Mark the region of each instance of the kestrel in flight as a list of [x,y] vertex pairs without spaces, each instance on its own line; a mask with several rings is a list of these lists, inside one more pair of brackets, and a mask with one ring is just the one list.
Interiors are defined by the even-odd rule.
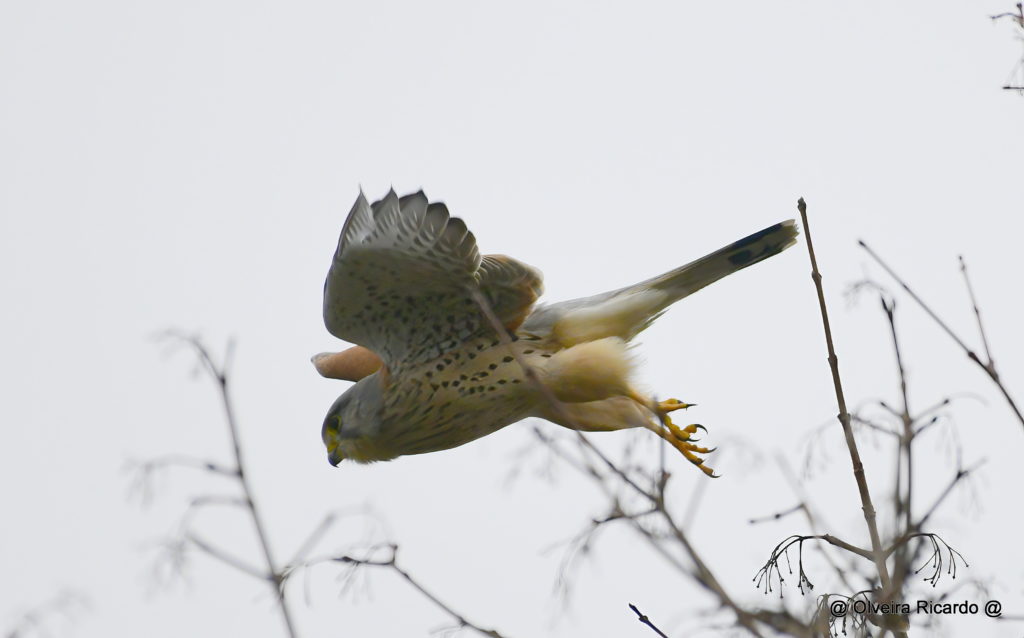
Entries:
[[[711,452],[690,440],[700,425],[676,426],[667,413],[689,405],[675,399],[659,402],[637,391],[631,381],[635,364],[627,344],[675,302],[732,273],[773,256],[795,243],[797,228],[792,220],[776,224],[665,274],[619,290],[549,305],[534,305],[542,291],[542,276],[536,269],[505,255],[480,255],[474,237],[461,219],[451,217],[444,203],[430,203],[422,191],[399,198],[393,190],[372,205],[360,193],[344,225],[325,283],[323,315],[329,333],[356,346],[339,353],[323,353],[312,358],[319,373],[326,377],[357,381],[333,403],[323,423],[322,437],[333,466],[345,459],[370,462],[458,447],[528,417],[538,417],[580,431],[609,431],[642,426],[658,434],[711,477],[713,473],[697,455]],[[504,343],[473,296],[476,288],[513,339]],[[528,378],[519,362],[533,368],[535,380]]]

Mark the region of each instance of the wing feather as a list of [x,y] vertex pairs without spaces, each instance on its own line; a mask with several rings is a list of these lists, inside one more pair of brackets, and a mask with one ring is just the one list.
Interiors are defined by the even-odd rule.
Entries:
[[510,258],[497,256],[481,257],[473,234],[460,218],[451,217],[444,203],[430,203],[422,191],[399,198],[392,190],[381,200],[370,205],[361,192],[344,225],[325,284],[324,319],[328,332],[342,339],[366,347],[379,355],[389,367],[434,359],[472,337],[493,333],[468,293],[470,286],[479,285],[504,323],[519,325],[540,293],[542,285],[539,272]]
[[482,260],[477,275],[482,289],[499,319],[509,332],[515,332],[525,319],[534,304],[543,292],[543,281],[541,273],[537,269],[504,255],[485,255]]

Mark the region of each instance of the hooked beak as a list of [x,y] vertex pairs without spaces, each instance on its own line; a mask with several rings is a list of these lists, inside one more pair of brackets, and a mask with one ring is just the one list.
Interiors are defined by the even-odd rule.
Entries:
[[331,465],[336,467],[345,457],[341,448],[340,443],[341,436],[339,430],[340,423],[336,424],[333,417],[327,416],[322,433],[322,437],[328,453],[328,460]]
[[337,445],[336,445],[329,449],[328,456],[328,461],[332,466],[337,467],[340,462],[345,458],[339,449]]

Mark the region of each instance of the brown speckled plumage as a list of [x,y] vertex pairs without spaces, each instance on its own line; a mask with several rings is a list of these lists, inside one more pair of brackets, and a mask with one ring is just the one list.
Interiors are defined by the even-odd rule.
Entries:
[[[776,225],[664,275],[620,290],[548,306],[533,305],[542,292],[542,276],[533,268],[504,255],[480,256],[473,234],[440,203],[430,203],[421,191],[400,198],[392,191],[371,206],[361,193],[346,221],[324,287],[324,321],[331,334],[360,346],[345,353],[317,355],[313,360],[324,376],[360,380],[335,401],[324,422],[323,437],[333,464],[346,457],[365,462],[441,450],[462,445],[532,415],[590,431],[645,426],[660,432],[658,405],[634,392],[629,382],[633,363],[624,344],[648,325],[672,303],[722,277],[780,252],[796,240],[793,221]],[[562,423],[535,387],[528,383],[510,348],[538,372],[543,383],[570,408],[573,423]],[[503,346],[468,292],[477,286],[516,341]]]

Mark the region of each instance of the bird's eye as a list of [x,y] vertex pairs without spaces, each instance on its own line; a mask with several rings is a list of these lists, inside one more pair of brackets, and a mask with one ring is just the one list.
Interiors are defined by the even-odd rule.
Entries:
[[341,427],[341,420],[340,415],[326,420],[322,429],[322,441],[326,446],[331,447],[332,443],[336,445]]

